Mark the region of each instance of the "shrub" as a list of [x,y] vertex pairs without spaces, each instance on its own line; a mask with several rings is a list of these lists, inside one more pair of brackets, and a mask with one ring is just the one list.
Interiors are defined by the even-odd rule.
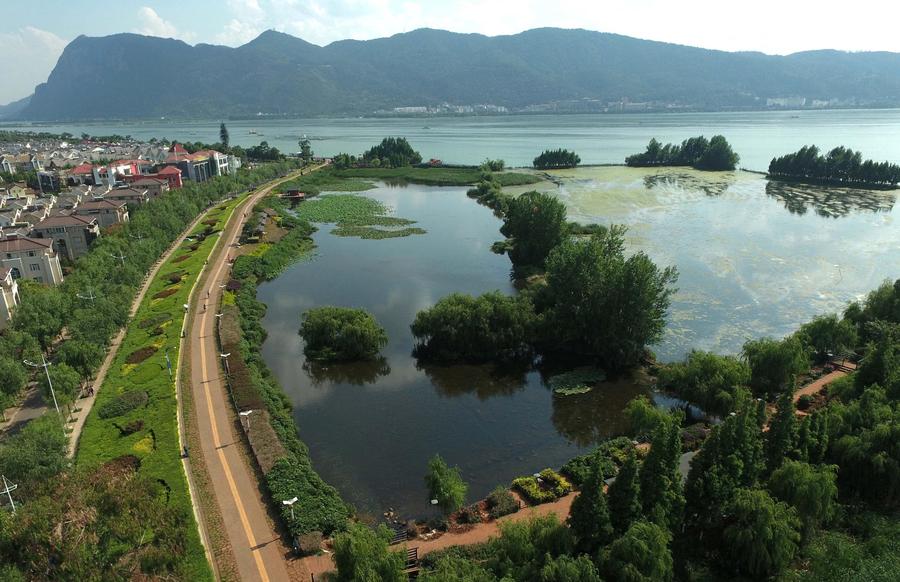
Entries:
[[800,396],[797,402],[797,410],[805,410],[809,409],[813,401],[813,395],[805,394]]
[[177,287],[170,287],[159,292],[153,295],[153,299],[162,299],[173,295],[178,292],[179,288]]
[[561,468],[561,472],[568,476],[573,484],[580,487],[587,479],[591,472],[594,465],[599,463],[602,474],[606,476],[611,476],[616,474],[620,466],[624,463],[633,447],[631,439],[624,437],[617,437],[601,443],[595,450],[590,453],[573,458]]
[[124,436],[135,433],[143,429],[144,425],[144,420],[140,419],[135,419],[130,421],[120,428],[120,433]]
[[439,505],[446,515],[458,509],[463,505],[468,488],[467,484],[463,481],[457,467],[449,467],[439,455],[435,455],[428,463],[428,472],[425,477],[426,484],[430,498],[437,500]]
[[517,512],[519,509],[519,505],[515,497],[511,494],[509,490],[502,486],[498,486],[489,494],[486,500],[489,513],[491,519],[496,519],[503,516]]
[[[299,535],[321,530],[326,535],[345,528],[351,511],[340,498],[336,490],[325,482],[321,478],[312,468],[307,460],[298,460],[291,457],[286,457],[277,461],[265,477],[268,488],[274,501],[280,505],[282,517],[292,535]],[[292,518],[290,508],[280,504],[282,500],[293,498],[298,497]]]
[[550,487],[556,497],[561,497],[571,492],[572,490],[572,485],[567,479],[555,471],[549,468],[547,468],[540,472],[540,477],[542,481]]
[[388,342],[386,331],[378,324],[373,316],[364,310],[360,309],[327,306],[308,310],[303,316],[300,333],[306,343],[305,352],[310,359],[322,361],[343,361],[373,359]]
[[137,364],[152,356],[159,349],[154,346],[145,346],[130,353],[125,360],[127,364]]
[[159,326],[169,321],[171,321],[172,317],[170,313],[164,312],[166,313],[158,313],[139,321],[138,326],[145,329]]
[[535,505],[555,501],[557,497],[552,490],[542,488],[534,476],[516,478],[512,483],[513,488],[517,489],[526,499],[530,504]]
[[323,533],[318,531],[314,531],[298,536],[297,539],[297,549],[301,555],[313,555],[320,551],[323,540]]
[[482,522],[482,516],[477,506],[473,505],[463,507],[457,512],[456,517],[458,523],[463,524],[476,524]]
[[123,393],[115,398],[104,403],[98,408],[98,414],[100,418],[107,419],[123,415],[137,408],[144,406],[148,403],[149,399],[147,392],[140,390],[131,390]]

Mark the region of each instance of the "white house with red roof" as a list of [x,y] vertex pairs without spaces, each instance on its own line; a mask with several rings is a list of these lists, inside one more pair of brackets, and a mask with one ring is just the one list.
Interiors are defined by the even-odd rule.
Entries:
[[20,235],[16,233],[11,233],[0,239],[0,267],[10,268],[12,279],[27,278],[48,285],[57,285],[63,281],[63,275],[57,253],[54,249],[52,240],[38,239]]

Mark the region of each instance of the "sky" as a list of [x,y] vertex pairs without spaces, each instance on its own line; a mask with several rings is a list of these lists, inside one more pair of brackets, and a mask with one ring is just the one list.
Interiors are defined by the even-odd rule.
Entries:
[[0,53],[3,59],[0,105],[29,95],[37,84],[45,81],[66,45],[78,35],[98,36],[127,32],[180,39],[191,44],[206,43],[240,46],[267,29],[276,29],[320,45],[347,38],[366,40],[426,27],[490,35],[511,34],[538,27],[580,28],[727,51],[755,50],[775,55],[824,48],[857,51],[875,50],[900,52],[900,35],[896,30],[900,6],[895,0],[800,0],[756,0],[740,3],[723,0],[389,0],[110,0],[0,0]]

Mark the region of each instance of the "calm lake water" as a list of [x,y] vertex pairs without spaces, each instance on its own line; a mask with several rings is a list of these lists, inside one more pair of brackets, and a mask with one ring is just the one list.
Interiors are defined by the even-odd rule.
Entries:
[[[461,468],[474,499],[516,476],[559,465],[601,439],[623,430],[621,411],[629,399],[648,390],[643,379],[624,378],[582,397],[554,398],[537,371],[502,371],[475,366],[421,367],[411,355],[413,339],[408,327],[417,312],[453,291],[475,294],[495,289],[511,293],[508,258],[491,253],[490,244],[499,238],[500,220],[465,196],[464,189],[382,185],[366,193],[427,230],[427,235],[377,241],[334,237],[325,224],[315,236],[318,247],[314,260],[291,267],[279,279],[260,287],[260,299],[270,306],[263,323],[270,334],[262,353],[293,401],[300,433],[323,477],[362,510],[375,513],[391,507],[406,515],[420,515],[428,509],[422,475],[428,458],[436,452]],[[676,169],[652,170],[607,167],[554,172],[555,181],[538,185],[566,202],[575,220],[629,225],[629,251],[645,251],[661,265],[677,265],[681,273],[664,340],[654,348],[661,359],[671,362],[696,347],[735,354],[747,339],[766,335],[783,336],[816,314],[837,310],[900,271],[900,232],[895,194],[888,192],[852,192],[774,183],[747,172],[707,173]],[[382,363],[322,368],[306,366],[298,333],[300,314],[310,307],[329,304],[362,307],[372,312],[391,337]]]
[[[296,264],[275,281],[260,286],[259,298],[269,306],[263,323],[269,334],[262,353],[294,404],[301,438],[308,444],[317,470],[360,510],[375,513],[391,507],[406,515],[421,515],[429,510],[423,479],[427,461],[435,452],[460,467],[475,499],[516,476],[558,466],[599,439],[622,431],[621,411],[629,400],[646,389],[626,378],[592,394],[555,399],[536,371],[497,371],[488,366],[420,367],[411,355],[414,343],[409,327],[416,313],[453,291],[477,294],[496,289],[512,294],[508,258],[491,253],[490,244],[499,238],[499,223],[490,210],[467,198],[461,188],[383,186],[365,193],[394,209],[397,216],[417,220],[428,234],[388,240],[365,240],[332,236],[326,224],[314,236],[318,248],[313,261]],[[309,368],[306,364],[298,331],[300,314],[310,307],[328,304],[366,308],[386,328],[389,338],[382,363]]]
[[[505,159],[510,165],[525,166],[543,149],[561,147],[576,150],[585,164],[622,163],[626,155],[642,150],[652,136],[664,141],[679,141],[699,134],[712,135],[718,133],[725,135],[741,156],[743,167],[765,171],[772,156],[793,151],[806,144],[818,144],[822,149],[845,145],[862,151],[868,157],[900,163],[900,110],[843,110],[839,111],[803,111],[719,113],[668,113],[613,115],[544,115],[446,118],[265,120],[227,121],[232,143],[241,146],[254,145],[264,140],[284,151],[298,151],[297,138],[304,134],[313,138],[313,150],[320,155],[362,152],[389,135],[404,136],[427,158],[435,157],[451,163],[475,164],[488,157]],[[186,121],[159,120],[155,121],[24,125],[0,125],[4,127],[100,135],[119,134],[145,139],[153,137],[208,142],[218,142],[219,120]]]

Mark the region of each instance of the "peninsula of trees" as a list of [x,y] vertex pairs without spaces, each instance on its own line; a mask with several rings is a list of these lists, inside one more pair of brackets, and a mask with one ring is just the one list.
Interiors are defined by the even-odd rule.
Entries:
[[684,140],[680,145],[669,143],[663,145],[655,138],[651,139],[645,152],[628,156],[625,160],[626,165],[634,167],[679,166],[689,166],[698,170],[715,171],[727,171],[734,170],[740,159],[726,139],[720,135],[716,135],[708,140],[703,136],[695,137]]
[[854,188],[896,188],[900,178],[900,166],[886,162],[863,161],[861,153],[842,146],[833,149],[823,156],[816,145],[802,147],[796,152],[772,159],[768,171],[769,178],[843,186]]

